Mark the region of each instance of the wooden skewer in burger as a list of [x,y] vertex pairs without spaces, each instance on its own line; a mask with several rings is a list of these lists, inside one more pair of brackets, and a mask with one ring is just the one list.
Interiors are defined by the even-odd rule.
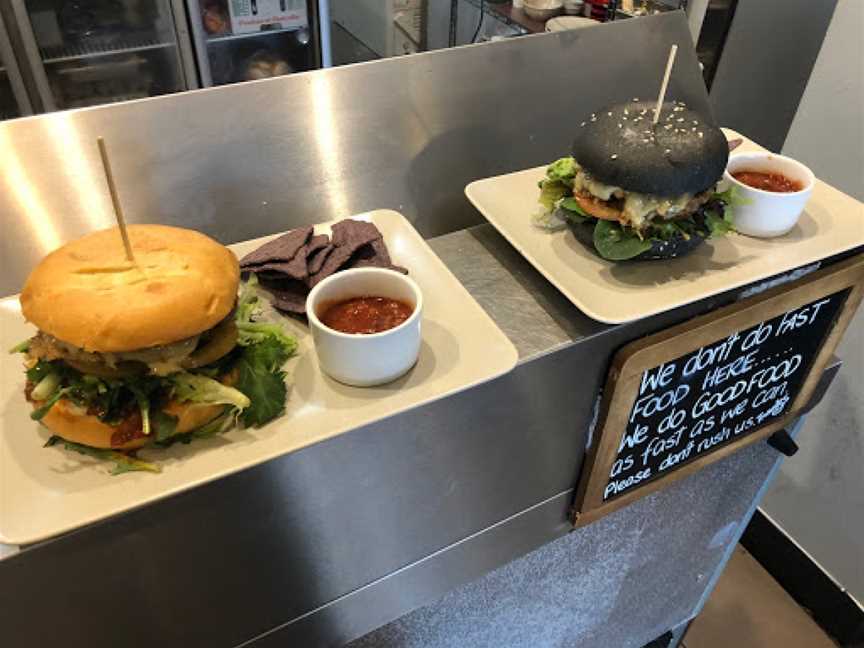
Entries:
[[260,425],[283,412],[286,390],[280,365],[296,350],[296,342],[273,324],[254,322],[257,298],[251,290],[238,299],[239,265],[232,251],[197,231],[153,224],[126,226],[104,142],[99,138],[99,148],[119,227],[95,232],[67,244],[45,257],[28,277],[20,297],[23,316],[40,331],[16,350],[26,353],[27,380],[25,392],[34,409],[32,416],[73,448],[127,452],[148,445],[165,445],[178,435],[206,436],[230,427],[238,419],[245,425]]
[[657,103],[634,101],[608,106],[592,114],[579,124],[573,146],[573,156],[560,159],[550,165],[541,184],[540,200],[551,218],[541,219],[540,223],[568,224],[579,240],[603,258],[613,261],[671,259],[691,252],[707,238],[732,232],[728,194],[718,193],[717,184],[721,179],[728,160],[729,147],[721,130],[680,101],[666,102],[663,97],[677,50],[673,46]]

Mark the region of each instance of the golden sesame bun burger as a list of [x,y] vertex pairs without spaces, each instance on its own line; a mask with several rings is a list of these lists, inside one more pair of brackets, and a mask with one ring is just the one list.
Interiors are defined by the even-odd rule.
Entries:
[[233,317],[239,280],[238,260],[227,248],[197,231],[159,225],[132,225],[127,228],[135,262],[127,260],[120,233],[116,228],[98,231],[71,242],[48,255],[30,274],[19,299],[24,317],[39,329],[21,348],[26,354],[27,379],[25,394],[34,407],[33,418],[41,421],[53,434],[74,443],[90,447],[126,451],[195,430],[221,416],[230,407],[242,408],[248,399],[231,386],[236,374],[228,361],[237,344],[237,329]]

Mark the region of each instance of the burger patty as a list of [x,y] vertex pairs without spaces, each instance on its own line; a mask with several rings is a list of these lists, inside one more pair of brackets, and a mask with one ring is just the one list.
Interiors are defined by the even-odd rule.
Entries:
[[[624,209],[625,202],[624,198],[614,197],[608,200],[603,200],[586,191],[574,192],[574,198],[581,209],[591,216],[597,219],[615,221],[625,225],[638,226],[633,223]],[[708,190],[698,194],[687,201],[682,208],[671,214],[661,214],[657,211],[652,211],[643,217],[638,227],[646,227],[658,216],[666,220],[671,220],[689,217],[698,211],[700,207],[710,201],[714,190]]]
[[577,170],[573,180],[573,197],[585,212],[598,219],[614,221],[639,229],[645,229],[652,220],[659,218],[668,220],[687,217],[695,212],[710,199],[714,191],[713,187],[693,195],[687,194],[671,197],[651,195],[628,191],[620,187],[605,184],[597,180],[576,162]]
[[236,344],[237,331],[233,312],[214,327],[198,335],[170,344],[135,351],[111,353],[101,352],[90,352],[65,342],[41,331],[29,341],[28,357],[34,360],[62,360],[82,373],[111,378],[137,374],[167,375],[182,370],[204,366],[216,361],[232,350]]

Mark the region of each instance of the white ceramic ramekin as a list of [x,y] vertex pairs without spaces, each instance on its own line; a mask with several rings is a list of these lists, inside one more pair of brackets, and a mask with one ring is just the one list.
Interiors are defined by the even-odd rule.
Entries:
[[[815,177],[811,170],[799,162],[787,157],[767,152],[743,153],[730,156],[724,177],[725,181],[735,187],[742,204],[736,205],[733,212],[735,229],[740,233],[750,236],[768,238],[784,235],[795,226],[812,192],[815,181]],[[800,191],[783,193],[767,191],[751,187],[736,180],[731,174],[745,170],[766,173],[779,173],[796,182],[800,183],[803,187]]]
[[[422,295],[420,289],[412,279],[395,271],[378,268],[358,268],[335,273],[317,284],[308,295],[306,303],[307,315],[321,369],[335,380],[352,386],[370,386],[383,384],[397,379],[413,367],[417,360],[421,343]],[[341,301],[361,296],[378,296],[402,301],[413,307],[413,312],[407,320],[394,328],[375,334],[351,334],[338,331],[324,325],[319,318],[329,306]]]

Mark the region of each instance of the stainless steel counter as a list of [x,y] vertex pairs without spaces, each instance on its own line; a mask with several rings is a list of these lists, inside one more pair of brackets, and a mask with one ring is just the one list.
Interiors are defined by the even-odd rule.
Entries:
[[[608,100],[651,95],[656,84],[655,61],[664,61],[670,42],[686,43],[689,36],[683,15],[667,15],[594,28],[441,52],[0,125],[0,201],[2,290],[13,293],[39,257],[63,240],[111,222],[92,139],[106,136],[130,220],[174,223],[199,228],[229,242],[377,207],[400,209],[517,346],[521,360],[513,372],[495,381],[24,550],[0,562],[0,646],[205,646],[336,645],[352,640],[487,572],[568,533],[565,515],[580,468],[593,406],[612,352],[628,341],[734,299],[732,293],[625,326],[609,327],[591,321],[565,300],[502,239],[473,212],[461,192],[468,180],[541,163],[567,152],[568,124]],[[693,615],[739,526],[776,460],[773,451],[761,446],[748,449],[569,536],[576,544],[570,568],[588,575],[571,595],[587,602],[581,622],[586,646],[641,645]],[[683,47],[671,85],[673,95],[707,112],[707,100],[693,51]],[[603,62],[590,76],[579,61]]]

